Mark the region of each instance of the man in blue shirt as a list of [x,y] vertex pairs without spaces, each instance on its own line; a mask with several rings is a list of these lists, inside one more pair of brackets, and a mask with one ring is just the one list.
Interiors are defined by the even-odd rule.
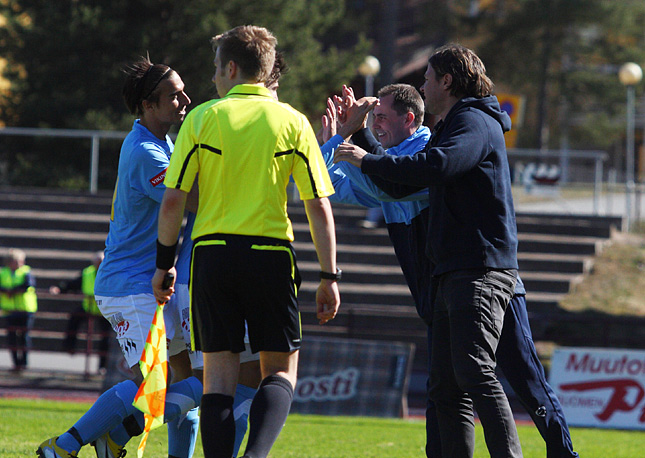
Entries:
[[[89,411],[63,435],[44,441],[36,451],[41,458],[64,458],[76,456],[83,445],[92,443],[99,458],[117,458],[125,455],[124,445],[143,429],[143,414],[131,405],[143,377],[138,364],[158,303],[152,293],[151,279],[155,271],[157,224],[160,204],[165,191],[164,178],[174,146],[168,134],[171,126],[182,123],[191,100],[184,91],[184,84],[177,72],[166,65],[153,63],[144,57],[127,68],[123,94],[129,112],[138,117],[122,146],[104,260],[99,268],[95,283],[96,302],[102,314],[112,325],[127,363],[135,375],[133,379],[119,383],[102,394]],[[200,354],[192,352],[190,363],[185,356],[187,343],[191,342],[184,331],[189,326],[184,316],[188,309],[187,292],[166,303],[164,311],[169,349],[168,353],[175,383],[169,386],[166,399],[165,421],[169,422],[169,458],[189,458],[193,453],[198,423],[197,410],[203,391],[201,380],[191,372],[204,366]],[[178,280],[187,286],[191,246],[189,225],[178,265]],[[191,192],[187,205],[188,210],[197,211],[198,192]],[[247,414],[241,420],[245,426]]]
[[[174,146],[168,134],[170,127],[183,121],[191,100],[184,91],[184,84],[177,72],[166,65],[152,63],[148,58],[143,58],[126,69],[126,79],[123,90],[124,100],[130,112],[138,117],[122,146],[111,214],[110,227],[106,242],[105,257],[98,271],[95,283],[95,295],[98,308],[114,329],[126,361],[135,375],[133,380],[123,381],[102,394],[89,411],[65,433],[42,443],[36,453],[43,458],[76,457],[81,447],[89,443],[94,445],[99,458],[115,458],[125,454],[123,444],[143,428],[143,416],[131,404],[143,379],[139,366],[139,361],[156,308],[156,303],[149,284],[155,267],[156,226],[159,207],[165,189],[163,182],[168,162]],[[201,383],[195,376],[169,386],[165,420],[170,421],[198,405],[202,389]],[[170,340],[174,332],[174,315],[170,306],[165,314]]]
[[[428,301],[428,287],[433,266],[425,252],[428,227],[428,196],[426,192],[409,197],[416,200],[391,202],[392,198],[375,185],[371,178],[346,162],[333,163],[334,150],[352,133],[341,128],[341,135],[331,136],[330,128],[336,124],[336,112],[330,104],[322,124],[329,128],[326,137],[332,137],[321,148],[329,169],[336,193],[329,199],[333,201],[370,207],[378,205],[382,207],[389,235],[419,314],[428,325],[428,354],[431,354],[431,331],[432,311]],[[548,384],[532,340],[526,309],[524,286],[518,276],[514,295],[505,314],[503,329],[496,355],[500,366],[512,387],[531,416],[547,444],[548,458],[575,457],[568,429],[559,401]],[[402,84],[385,86],[378,92],[379,102],[375,107],[372,130],[385,150],[380,152],[399,157],[413,154],[424,149],[430,137],[429,128],[421,126],[423,119],[423,101],[415,88]],[[427,440],[426,451],[428,458],[442,457],[434,404],[429,398],[426,414]],[[358,141],[364,136],[371,136],[371,132],[364,128],[355,135]]]

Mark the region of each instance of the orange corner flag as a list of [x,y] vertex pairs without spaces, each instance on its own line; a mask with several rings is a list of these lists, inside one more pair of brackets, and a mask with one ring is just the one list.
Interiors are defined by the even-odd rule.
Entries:
[[164,414],[167,383],[168,368],[165,325],[163,314],[163,304],[158,304],[149,332],[139,364],[144,379],[135,397],[133,405],[144,413],[145,423],[143,435],[137,451],[138,458],[142,458],[149,433],[152,429],[161,426],[164,422]]

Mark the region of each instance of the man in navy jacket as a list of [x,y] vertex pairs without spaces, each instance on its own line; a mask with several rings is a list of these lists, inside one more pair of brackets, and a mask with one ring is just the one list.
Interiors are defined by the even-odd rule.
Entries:
[[[422,88],[427,111],[441,118],[426,148],[413,156],[376,156],[346,144],[339,145],[334,161],[345,160],[357,166],[388,194],[398,199],[428,187],[429,206],[427,254],[434,266],[430,296],[433,306],[432,330],[433,338],[429,395],[436,404],[443,457],[472,456],[474,449],[474,406],[482,424],[491,457],[521,457],[522,453],[511,409],[495,372],[495,352],[499,342],[505,310],[514,292],[517,272],[517,237],[509,170],[503,134],[511,127],[509,116],[500,109],[496,98],[491,95],[493,86],[480,59],[469,49],[456,45],[448,45],[437,50],[430,59]],[[376,141],[365,148],[376,153],[379,147]]]
[[[382,207],[390,239],[419,313],[428,326],[428,351],[430,356],[432,348],[432,308],[427,299],[427,287],[431,280],[432,264],[424,253],[428,231],[428,193],[422,191],[402,201],[394,201],[357,168],[346,162],[333,163],[334,152],[345,139],[341,134],[334,135],[337,115],[333,104],[329,102],[327,112],[323,119],[323,139],[330,139],[321,147],[336,193],[330,197],[330,201],[369,207],[378,206]],[[571,458],[579,456],[573,451],[571,438],[560,402],[547,380],[532,339],[525,298],[526,292],[518,275],[514,295],[505,313],[503,328],[496,354],[498,364],[522,404],[530,415],[546,443],[547,458]],[[379,101],[374,110],[372,130],[365,127],[355,132],[339,129],[347,137],[352,136],[354,143],[364,145],[377,140],[383,149],[379,153],[397,156],[410,155],[424,149],[430,138],[428,127],[423,126],[424,108],[423,100],[413,87],[405,84],[394,84],[383,87],[378,93]],[[434,403],[428,399],[426,414],[426,455],[430,458],[442,458]]]

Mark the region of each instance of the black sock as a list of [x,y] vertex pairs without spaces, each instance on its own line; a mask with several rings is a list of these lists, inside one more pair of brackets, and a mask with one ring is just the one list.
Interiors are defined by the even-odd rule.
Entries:
[[249,417],[249,438],[244,457],[252,458],[265,458],[281,431],[289,412],[293,397],[293,387],[287,379],[277,375],[270,375],[263,380],[252,402]]
[[205,458],[231,458],[233,454],[235,434],[235,425],[233,411],[233,397],[221,394],[212,393],[210,394],[204,394],[201,399],[200,428],[203,449]]
[[143,429],[141,425],[137,421],[134,415],[130,415],[124,419],[122,423],[127,433],[130,437],[134,437],[138,436],[143,433]]

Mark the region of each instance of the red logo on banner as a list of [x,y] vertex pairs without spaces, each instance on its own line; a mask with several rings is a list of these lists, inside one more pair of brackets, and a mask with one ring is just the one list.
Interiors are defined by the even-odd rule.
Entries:
[[[645,391],[639,383],[630,379],[615,379],[613,380],[572,383],[560,385],[560,389],[564,391],[585,391],[609,389],[613,390],[612,395],[602,411],[593,415],[601,421],[608,421],[615,412],[630,412],[636,408],[645,395]],[[628,396],[634,392],[629,389],[635,389],[637,394],[635,399],[631,402],[627,401]],[[640,417],[640,421],[645,421],[645,406]]]

